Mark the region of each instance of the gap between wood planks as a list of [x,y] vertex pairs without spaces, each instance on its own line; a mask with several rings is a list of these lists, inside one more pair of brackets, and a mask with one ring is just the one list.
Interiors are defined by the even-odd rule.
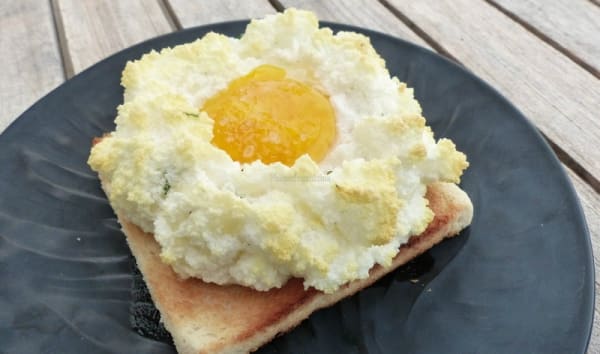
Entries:
[[163,11],[166,18],[173,28],[173,29],[178,31],[183,29],[183,27],[180,20],[176,14],[169,0],[158,0],[158,2],[160,6]]
[[559,159],[562,162],[570,169],[579,177],[589,185],[595,192],[600,194],[600,181],[590,173],[580,164],[554,142],[550,139],[543,133],[540,130],[540,132],[548,143]]
[[596,77],[600,79],[600,71],[580,58],[575,54],[533,26],[521,18],[517,15],[496,2],[495,0],[483,0],[486,2],[533,34],[540,39],[548,44],[561,53]]
[[284,6],[277,0],[268,0],[271,5],[279,12],[283,12],[285,10],[285,6]]
[[64,25],[61,13],[59,7],[58,3],[54,0],[48,0],[49,2],[52,14],[52,19],[55,27],[55,31],[61,59],[64,76],[66,80],[70,78],[74,75],[73,63],[69,53],[67,40],[66,35],[64,31]]
[[407,26],[420,37],[436,51],[440,54],[452,60],[453,61],[462,65],[462,63],[453,56],[442,45],[436,41],[430,36],[414,22],[399,10],[393,6],[386,0],[379,0],[380,3],[402,22]]

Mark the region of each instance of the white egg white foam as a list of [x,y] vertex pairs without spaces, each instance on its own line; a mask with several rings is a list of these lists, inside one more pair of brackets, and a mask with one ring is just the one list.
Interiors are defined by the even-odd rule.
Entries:
[[[341,32],[334,35],[330,29],[320,28],[313,13],[291,9],[283,13],[252,21],[240,40],[212,33],[192,43],[144,55],[140,60],[128,63],[123,73],[124,103],[119,107],[115,130],[92,149],[88,164],[107,182],[109,199],[116,212],[155,236],[162,249],[161,258],[183,277],[196,277],[219,284],[235,283],[263,290],[281,286],[292,277],[303,277],[305,286],[331,293],[348,281],[367,277],[374,264],[389,265],[403,243],[424,230],[433,217],[424,197],[427,184],[437,181],[457,182],[467,165],[465,156],[447,139],[435,141],[412,91],[390,74],[366,37],[355,33]],[[327,93],[336,115],[337,140],[325,159],[318,164],[305,154],[291,167],[278,163],[266,165],[259,161],[244,165],[233,161],[226,152],[211,144],[213,120],[199,109],[207,99],[226,87],[228,83],[264,63],[284,68],[288,76]]]

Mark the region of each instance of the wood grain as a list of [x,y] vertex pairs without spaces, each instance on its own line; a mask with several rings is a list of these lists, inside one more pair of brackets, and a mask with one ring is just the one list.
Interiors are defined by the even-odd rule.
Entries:
[[52,0],[55,13],[60,19],[62,26],[60,34],[67,75],[72,76],[100,60],[122,49],[152,37],[173,31],[173,27],[157,0],[129,0],[125,1],[115,0]]
[[292,7],[303,9],[310,10],[316,13],[320,20],[323,20],[354,25],[371,29],[390,34],[425,47],[429,48],[429,45],[380,3],[373,0],[348,0],[350,1],[336,0],[321,1],[319,0],[280,0],[279,2],[287,8]]
[[3,70],[2,77],[0,81],[0,133],[21,113],[43,95],[65,80],[50,7],[48,2],[36,0],[26,0],[24,1],[4,1],[0,3],[0,66]]
[[600,295],[600,283],[598,278],[600,275],[597,271],[597,266],[600,265],[600,195],[576,175],[571,170],[567,169],[578,195],[585,214],[589,229],[591,238],[592,248],[594,256],[594,262],[596,266],[596,277],[595,286],[596,294],[594,319],[592,333],[589,346],[589,353],[600,353]]
[[198,0],[166,0],[181,27],[186,28],[211,23],[250,18],[259,18],[277,12],[268,0],[251,0],[247,1],[229,0],[214,1]]
[[466,66],[501,91],[552,140],[574,159],[597,180],[600,179],[600,150],[596,146],[600,138],[600,121],[597,117],[600,104],[600,81],[595,77],[486,2],[466,0],[431,0],[413,1],[389,0],[390,4],[406,16]]
[[586,0],[555,1],[537,0],[491,0],[496,4],[548,38],[553,44],[563,50],[576,61],[582,63],[586,69],[593,71],[597,77],[600,77],[600,8]]

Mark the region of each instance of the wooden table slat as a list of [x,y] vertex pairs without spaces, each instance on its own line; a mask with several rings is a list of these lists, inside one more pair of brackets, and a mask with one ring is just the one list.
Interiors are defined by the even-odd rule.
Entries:
[[600,120],[596,118],[600,103],[600,81],[590,73],[512,20],[493,6],[483,1],[463,0],[427,0],[415,1],[389,0],[390,4],[406,16],[472,71],[496,87],[506,96],[552,140],[589,172],[596,180],[600,179],[600,150],[596,146],[600,138]]
[[0,29],[2,29],[0,36],[0,66],[3,70],[2,77],[0,81],[0,133],[21,113],[43,95],[63,81],[64,77],[63,68],[59,48],[57,43],[51,9],[48,2],[36,0],[25,0],[23,1],[3,1],[0,5]]
[[428,48],[430,46],[402,22],[397,19],[394,15],[379,2],[371,0],[330,0],[326,1],[314,0],[280,0],[279,2],[287,8],[292,7],[303,9],[310,10],[316,13],[320,20],[336,22],[354,25],[379,31],[390,34]]
[[587,69],[592,71],[600,78],[600,7],[587,0],[554,1],[540,0],[492,0],[499,6],[517,17],[538,31],[564,49],[578,61],[583,62]]
[[102,59],[122,49],[142,41],[173,30],[172,25],[157,0],[98,0],[92,1],[70,0],[52,0],[56,12],[61,18],[63,27],[59,33],[63,37],[61,42],[65,46],[67,70],[69,76],[79,72]]
[[258,0],[240,1],[236,0],[206,1],[172,0],[167,0],[171,8],[181,24],[184,28],[213,23],[240,19],[255,18],[259,18],[268,14],[277,13],[276,9],[270,4],[268,0]]

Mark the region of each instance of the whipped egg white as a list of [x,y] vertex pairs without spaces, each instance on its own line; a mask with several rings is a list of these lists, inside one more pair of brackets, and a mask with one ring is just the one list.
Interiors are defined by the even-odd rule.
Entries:
[[[93,147],[88,163],[105,181],[108,198],[116,213],[154,235],[161,248],[161,259],[182,277],[196,277],[219,284],[239,284],[261,290],[280,287],[293,277],[303,278],[305,286],[331,293],[349,281],[366,278],[374,264],[389,266],[402,245],[412,236],[422,233],[434,216],[424,195],[428,184],[438,181],[458,183],[463,170],[468,166],[465,156],[447,139],[435,140],[410,89],[390,74],[366,36],[320,28],[313,13],[291,9],[283,13],[252,21],[240,39],[210,33],[194,42],[146,54],[139,60],[128,63],[123,73],[124,102],[118,109],[115,131]],[[228,149],[215,145],[215,127],[223,118],[212,117],[204,107],[209,100],[231,87],[231,83],[264,65],[284,69],[286,77],[321,92],[329,101],[335,117],[335,137],[323,158],[315,160],[315,154],[301,152],[289,163],[256,160],[239,162]],[[302,129],[289,136],[302,136]]]

